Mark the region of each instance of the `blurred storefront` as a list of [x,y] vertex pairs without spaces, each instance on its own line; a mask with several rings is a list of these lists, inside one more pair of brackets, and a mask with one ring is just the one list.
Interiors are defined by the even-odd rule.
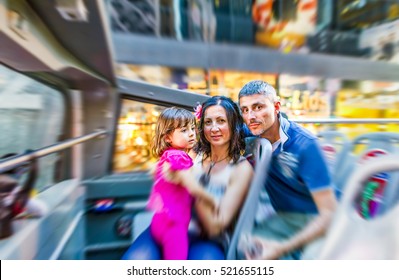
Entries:
[[[347,81],[343,83],[342,88],[338,91],[336,101],[336,107],[335,116],[345,118],[399,118],[399,83],[394,83],[370,81],[351,82]],[[351,138],[363,133],[377,131],[382,131],[399,132],[399,126],[396,124],[369,124],[347,125],[340,124],[337,128]]]
[[[289,75],[279,75],[279,85],[278,90],[282,107],[281,111],[286,114],[289,119],[302,119],[311,118],[316,119],[332,117],[334,114],[333,110],[336,91],[339,86],[339,81],[334,80],[328,81],[315,77],[301,77]],[[316,133],[324,128],[317,123],[312,124],[305,124],[304,126],[314,133]]]
[[[378,119],[391,118],[399,118],[399,83],[372,81],[343,81],[335,79],[322,79],[314,77],[298,77],[287,75],[279,75],[279,91],[282,110],[290,119],[312,119],[335,118],[343,118],[347,119],[356,118],[374,118]],[[377,131],[399,131],[399,126],[395,124],[322,124],[316,122],[311,124],[305,124],[303,125],[314,133],[324,130],[337,130],[342,132],[350,138],[352,138],[363,133]]]
[[114,150],[113,167],[113,171],[117,173],[149,169],[156,160],[151,152],[151,142],[154,134],[156,122],[161,112],[165,107],[155,105],[131,100],[124,99],[119,117],[118,126]]
[[209,71],[210,83],[210,95],[223,95],[228,97],[232,99],[237,102],[238,100],[238,94],[243,85],[252,80],[261,80],[266,81],[272,85],[276,87],[276,79],[277,75],[273,74],[251,72],[247,72],[226,70],[218,70],[212,69]]
[[255,43],[282,50],[284,52],[288,52],[299,49],[305,45],[307,35],[314,33],[316,29],[317,21],[317,14],[318,0],[285,0],[281,1],[265,0],[255,0],[253,8],[253,18],[256,25],[256,36]]
[[[251,45],[257,45],[279,50],[285,53],[294,52],[306,53],[311,52],[336,54],[374,59],[381,51],[384,57],[393,56],[398,52],[397,48],[398,36],[381,30],[389,30],[399,18],[399,2],[387,0],[376,1],[372,0],[355,1],[351,0],[173,0],[129,0],[123,1],[111,0],[109,7],[113,32],[128,33],[167,38],[171,38],[181,41],[194,41],[208,43],[229,43]],[[373,42],[369,44],[371,38],[376,38],[375,32],[379,33],[377,45]]]
[[280,101],[284,112],[291,118],[305,117],[306,118],[319,118],[330,117],[332,114],[330,110],[330,101],[332,97],[325,87],[324,80],[314,77],[300,77],[288,75],[279,75],[279,89]]

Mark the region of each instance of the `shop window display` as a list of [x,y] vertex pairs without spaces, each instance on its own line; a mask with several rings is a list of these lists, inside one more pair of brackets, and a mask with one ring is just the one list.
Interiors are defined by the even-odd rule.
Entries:
[[[393,83],[373,81],[342,81],[342,88],[338,91],[336,101],[336,109],[335,113],[337,117],[346,118],[399,118],[399,83]],[[399,132],[399,128],[398,124],[359,124],[355,125],[340,125],[340,129],[344,132],[351,138],[366,132],[381,131]]]
[[397,1],[383,0],[376,1],[370,0],[357,1],[349,0],[338,0],[336,3],[336,28],[339,30],[360,30],[388,22],[399,18],[399,4]]
[[253,19],[257,27],[255,38],[255,43],[278,49],[284,52],[288,52],[299,49],[305,45],[307,35],[308,35],[314,32],[316,28],[317,14],[317,10],[318,0],[285,0],[281,1],[267,0],[255,0],[253,7]]
[[129,0],[123,1],[115,0],[111,0],[109,5],[112,29],[118,32],[128,32],[149,35],[159,36],[161,31],[160,26],[161,20],[160,13],[159,0]]
[[252,80],[261,80],[266,81],[275,87],[277,74],[262,73],[256,72],[226,70],[210,69],[209,72],[210,95],[214,96],[217,95],[222,95],[230,98],[235,101],[238,101],[238,93],[244,84],[245,84]]
[[331,98],[334,96],[334,92],[326,88],[325,80],[315,77],[300,77],[288,75],[280,75],[279,80],[280,87],[279,88],[280,101],[285,112],[290,118],[296,118],[300,117],[307,118],[322,118],[329,117],[333,114],[330,109]]
[[[325,79],[314,77],[300,77],[285,75],[279,76],[279,93],[283,111],[290,119],[310,119],[341,118],[345,119],[356,118],[373,118],[377,119],[392,118],[399,118],[399,84],[395,83],[374,81],[347,81],[336,79]],[[363,133],[378,131],[383,131],[398,132],[399,128],[398,124],[321,124],[316,122],[311,124],[302,124],[307,128],[314,133],[325,130],[337,130],[342,132],[350,138],[353,138]]]
[[140,81],[160,86],[183,90],[187,90],[202,94],[207,94],[208,92],[206,78],[206,72],[204,69],[196,68],[189,68],[185,69],[181,68],[173,68],[165,66],[153,65],[118,64],[117,69],[117,75],[126,78],[137,81]]
[[368,55],[371,59],[376,60],[380,60],[392,62],[399,63],[399,19],[394,21],[365,29],[361,32],[359,44],[361,48],[365,48],[369,49]]
[[147,170],[156,160],[153,156],[150,150],[150,145],[152,137],[154,134],[156,121],[161,112],[166,107],[131,100],[123,99],[121,111],[119,118],[115,144],[113,162],[113,171],[118,173]]

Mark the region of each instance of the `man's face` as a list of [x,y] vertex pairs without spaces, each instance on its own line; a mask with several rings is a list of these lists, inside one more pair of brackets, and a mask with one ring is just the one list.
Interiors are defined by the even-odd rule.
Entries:
[[267,97],[261,94],[255,94],[253,95],[241,97],[239,101],[240,107],[244,120],[248,127],[254,135],[266,137],[269,130],[276,121],[277,113],[280,108],[280,102],[273,102]]

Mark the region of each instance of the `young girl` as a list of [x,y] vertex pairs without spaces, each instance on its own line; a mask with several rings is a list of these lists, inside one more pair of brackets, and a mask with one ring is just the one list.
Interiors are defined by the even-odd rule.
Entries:
[[215,208],[215,203],[213,198],[200,187],[186,187],[180,184],[175,184],[166,180],[163,175],[163,168],[164,163],[168,163],[172,171],[189,169],[193,165],[193,161],[187,153],[196,143],[195,123],[195,116],[187,110],[173,107],[164,110],[159,117],[152,146],[153,153],[160,158],[155,170],[154,184],[147,207],[155,213],[151,221],[150,230],[153,237],[162,249],[163,259],[172,260],[178,260],[187,259],[189,242],[188,237],[188,227],[191,217],[191,210],[194,197],[205,201]]

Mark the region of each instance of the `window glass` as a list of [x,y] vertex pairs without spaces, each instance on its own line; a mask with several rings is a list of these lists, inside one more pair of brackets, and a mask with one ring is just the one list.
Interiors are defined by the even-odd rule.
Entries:
[[175,89],[186,90],[202,94],[207,94],[206,70],[199,68],[175,68],[157,65],[145,65],[123,64],[117,64],[117,75],[126,78],[137,81],[141,81],[155,85],[167,87]]
[[[386,118],[399,119],[399,83],[395,83],[378,81],[342,81],[342,85],[337,92],[334,107],[334,115],[341,118]],[[393,132],[399,132],[399,124],[364,124],[348,125],[342,124],[337,127],[351,138],[355,137],[363,133],[370,132],[386,131]]]
[[345,0],[340,0],[336,2],[337,8],[337,15],[336,19],[338,28],[342,30],[356,30],[363,29],[378,25],[387,22],[395,20],[399,18],[399,4],[395,1],[385,0],[379,1],[365,0],[361,1]]
[[328,91],[328,83],[323,79],[316,77],[300,76],[284,75],[279,76],[279,83],[280,87],[279,89],[280,99],[283,110],[289,117],[320,118],[329,117],[331,116],[330,103],[331,98],[333,98],[333,92]]
[[[281,104],[282,106],[281,111],[285,113],[290,119],[306,119],[341,118],[345,119],[356,118],[397,119],[399,116],[399,83],[386,82],[380,81],[354,81],[334,79],[326,79],[318,77],[312,77],[285,75],[280,75],[279,80],[279,91]],[[322,124],[314,123],[303,125],[315,133],[325,130],[337,130],[342,132],[350,138],[353,138],[363,133],[383,131],[398,132],[399,128],[398,124],[380,124],[376,123],[366,124]]]
[[238,100],[238,94],[241,89],[243,85],[253,80],[262,80],[267,82],[274,87],[276,86],[276,79],[277,75],[265,73],[244,71],[225,70],[219,69],[212,69],[209,71],[210,83],[210,95],[214,96],[217,95],[221,95],[226,96],[237,102]]
[[[39,82],[0,65],[0,156],[11,153],[22,154],[28,149],[34,150],[48,146],[56,143],[62,131],[65,114],[64,102],[62,94],[58,91]],[[36,189],[39,191],[54,183],[54,177],[57,158],[57,155],[53,154],[39,159],[40,169],[40,175],[36,183]]]
[[146,170],[156,161],[151,152],[151,141],[155,131],[156,122],[160,114],[166,107],[156,105],[132,100],[122,99],[122,105],[121,112],[118,123],[113,160],[113,171],[117,173]]

